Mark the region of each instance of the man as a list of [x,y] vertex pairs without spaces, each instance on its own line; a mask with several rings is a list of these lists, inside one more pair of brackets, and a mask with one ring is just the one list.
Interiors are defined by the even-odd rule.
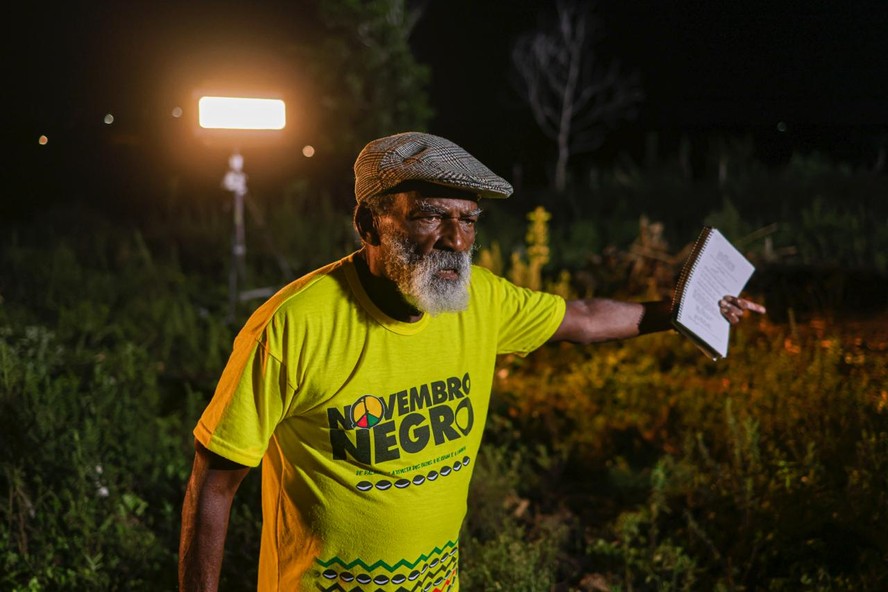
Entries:
[[[355,160],[356,228],[364,245],[359,251],[291,283],[258,309],[241,330],[214,397],[195,428],[196,454],[183,508],[179,574],[181,590],[216,590],[232,497],[248,470],[262,462],[263,514],[258,588],[263,591],[292,590],[458,591],[458,536],[466,508],[468,485],[482,436],[497,353],[528,353],[550,341],[592,343],[669,329],[668,302],[634,303],[597,299],[566,302],[558,296],[519,288],[470,262],[481,199],[509,197],[512,187],[456,144],[434,135],[408,132],[371,141]],[[747,310],[764,312],[762,306],[728,295],[720,301],[724,317],[736,324]]]

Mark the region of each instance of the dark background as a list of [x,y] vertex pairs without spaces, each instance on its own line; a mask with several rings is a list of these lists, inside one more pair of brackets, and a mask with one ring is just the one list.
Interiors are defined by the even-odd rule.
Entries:
[[[624,0],[597,3],[604,36],[599,45],[603,59],[618,59],[626,69],[640,72],[646,98],[634,131],[656,131],[672,142],[683,134],[704,134],[716,130],[729,134],[754,136],[762,160],[778,164],[794,150],[827,152],[840,159],[861,162],[873,158],[873,145],[884,133],[888,115],[888,4],[877,2],[741,2]],[[496,153],[534,136],[529,116],[506,78],[511,41],[522,32],[534,27],[551,2],[526,1],[473,3],[469,0],[432,3],[413,40],[419,59],[433,66],[432,98],[440,113],[434,127],[453,132]],[[635,143],[631,130],[624,130],[623,139],[612,139],[611,150]]]
[[[134,189],[155,175],[186,174],[216,184],[225,167],[225,148],[205,145],[194,132],[195,91],[211,86],[214,76],[239,71],[252,83],[282,90],[295,99],[289,104],[290,133],[299,137],[300,105],[310,105],[312,97],[300,95],[300,65],[286,60],[288,39],[301,34],[299,2],[94,2],[20,6],[21,17],[5,19],[2,128],[6,154],[2,161],[6,204],[26,201],[32,205],[63,193],[74,195]],[[664,152],[675,149],[681,139],[723,134],[753,138],[757,157],[769,164],[782,164],[795,152],[819,152],[856,165],[871,166],[885,141],[888,117],[888,5],[883,2],[742,2],[623,0],[596,3],[604,35],[598,46],[601,56],[640,74],[646,98],[637,119],[614,134],[592,158],[606,161],[623,152],[638,157],[646,137],[655,132]],[[430,0],[410,40],[417,59],[431,68],[430,98],[436,114],[428,130],[458,141],[507,178],[516,162],[522,162],[533,182],[544,183],[554,148],[540,134],[510,81],[510,46],[518,35],[534,28],[553,3],[539,0]],[[307,135],[271,151],[274,157],[246,162],[254,177],[272,183],[299,173],[301,145],[313,143]],[[170,116],[177,105],[185,111],[180,119]],[[107,112],[115,117],[113,125],[102,123]],[[42,133],[50,139],[44,147],[36,142]]]

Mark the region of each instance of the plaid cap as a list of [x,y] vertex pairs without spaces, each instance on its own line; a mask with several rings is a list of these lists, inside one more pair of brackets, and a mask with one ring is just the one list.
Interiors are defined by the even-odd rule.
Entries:
[[404,132],[375,140],[367,144],[359,154],[354,165],[356,201],[360,203],[374,196],[387,193],[408,182],[423,182],[468,191],[484,198],[508,198],[513,190],[512,186],[455,143],[441,137],[419,132]]

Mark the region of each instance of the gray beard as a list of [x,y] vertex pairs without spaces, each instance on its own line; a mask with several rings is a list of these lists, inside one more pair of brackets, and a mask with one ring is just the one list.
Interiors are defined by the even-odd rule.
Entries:
[[[464,311],[468,306],[469,297],[468,290],[471,273],[471,252],[459,252],[435,250],[425,256],[418,253],[415,247],[407,239],[392,232],[382,232],[380,239],[380,246],[384,270],[388,278],[394,282],[407,302],[418,310],[435,316],[443,313]],[[446,279],[436,276],[437,272],[445,269],[455,271],[459,276],[455,279]]]

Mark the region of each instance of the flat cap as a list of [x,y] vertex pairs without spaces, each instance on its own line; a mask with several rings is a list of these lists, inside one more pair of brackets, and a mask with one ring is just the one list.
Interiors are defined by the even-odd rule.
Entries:
[[508,198],[513,191],[512,185],[497,175],[461,147],[444,138],[422,132],[405,132],[373,140],[365,146],[356,159],[354,166],[356,199],[358,203],[374,196],[391,192],[399,186],[409,182],[429,183],[471,192],[482,198]]

